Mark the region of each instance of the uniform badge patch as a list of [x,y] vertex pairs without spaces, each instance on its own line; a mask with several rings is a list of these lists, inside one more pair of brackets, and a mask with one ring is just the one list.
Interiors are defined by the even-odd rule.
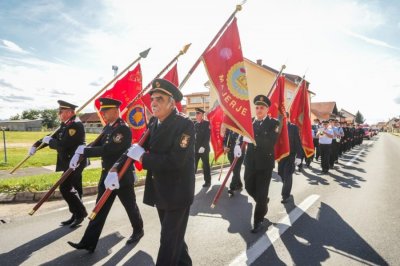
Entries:
[[116,143],[121,143],[123,138],[123,134],[119,133],[114,136],[113,137],[113,141]]
[[73,136],[76,132],[76,130],[74,129],[69,129],[68,132],[70,136]]
[[189,144],[190,136],[186,134],[182,134],[180,142],[180,147],[183,148],[187,148],[187,147]]

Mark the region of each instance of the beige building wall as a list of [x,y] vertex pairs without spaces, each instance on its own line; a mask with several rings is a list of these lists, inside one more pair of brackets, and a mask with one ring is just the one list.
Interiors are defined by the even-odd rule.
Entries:
[[[247,77],[247,82],[249,93],[249,97],[251,104],[251,108],[252,116],[256,115],[255,114],[255,107],[253,103],[254,97],[260,94],[267,95],[269,92],[273,83],[275,80],[277,73],[274,72],[250,60],[245,58],[244,61]],[[286,78],[285,88],[286,106],[291,102],[294,96],[294,92],[298,85]],[[210,109],[218,98],[214,89],[210,89]]]

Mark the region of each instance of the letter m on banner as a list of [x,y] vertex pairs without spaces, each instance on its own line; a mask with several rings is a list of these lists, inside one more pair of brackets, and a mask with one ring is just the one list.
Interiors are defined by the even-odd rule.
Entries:
[[203,61],[212,86],[216,89],[219,103],[224,112],[224,123],[226,127],[240,134],[249,138],[255,143],[251,116],[251,112],[248,91],[246,73],[244,65],[240,39],[235,17],[227,28],[216,44],[203,55]]

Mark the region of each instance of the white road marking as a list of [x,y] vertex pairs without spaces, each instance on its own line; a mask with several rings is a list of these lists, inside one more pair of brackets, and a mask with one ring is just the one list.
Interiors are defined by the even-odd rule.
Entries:
[[313,194],[308,197],[295,208],[287,215],[280,220],[277,225],[276,225],[271,228],[254,243],[250,248],[243,252],[230,263],[230,265],[249,265],[252,263],[270,247],[286,230],[292,226],[292,224],[316,202],[320,196]]
[[346,162],[346,166],[351,166],[356,159],[360,156],[362,152],[364,152],[365,149],[360,150],[347,164]]

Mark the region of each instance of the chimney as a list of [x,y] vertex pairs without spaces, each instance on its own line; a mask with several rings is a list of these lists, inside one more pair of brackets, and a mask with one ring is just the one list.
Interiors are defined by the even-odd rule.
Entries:
[[256,60],[257,64],[258,65],[262,66],[262,59],[258,59]]

